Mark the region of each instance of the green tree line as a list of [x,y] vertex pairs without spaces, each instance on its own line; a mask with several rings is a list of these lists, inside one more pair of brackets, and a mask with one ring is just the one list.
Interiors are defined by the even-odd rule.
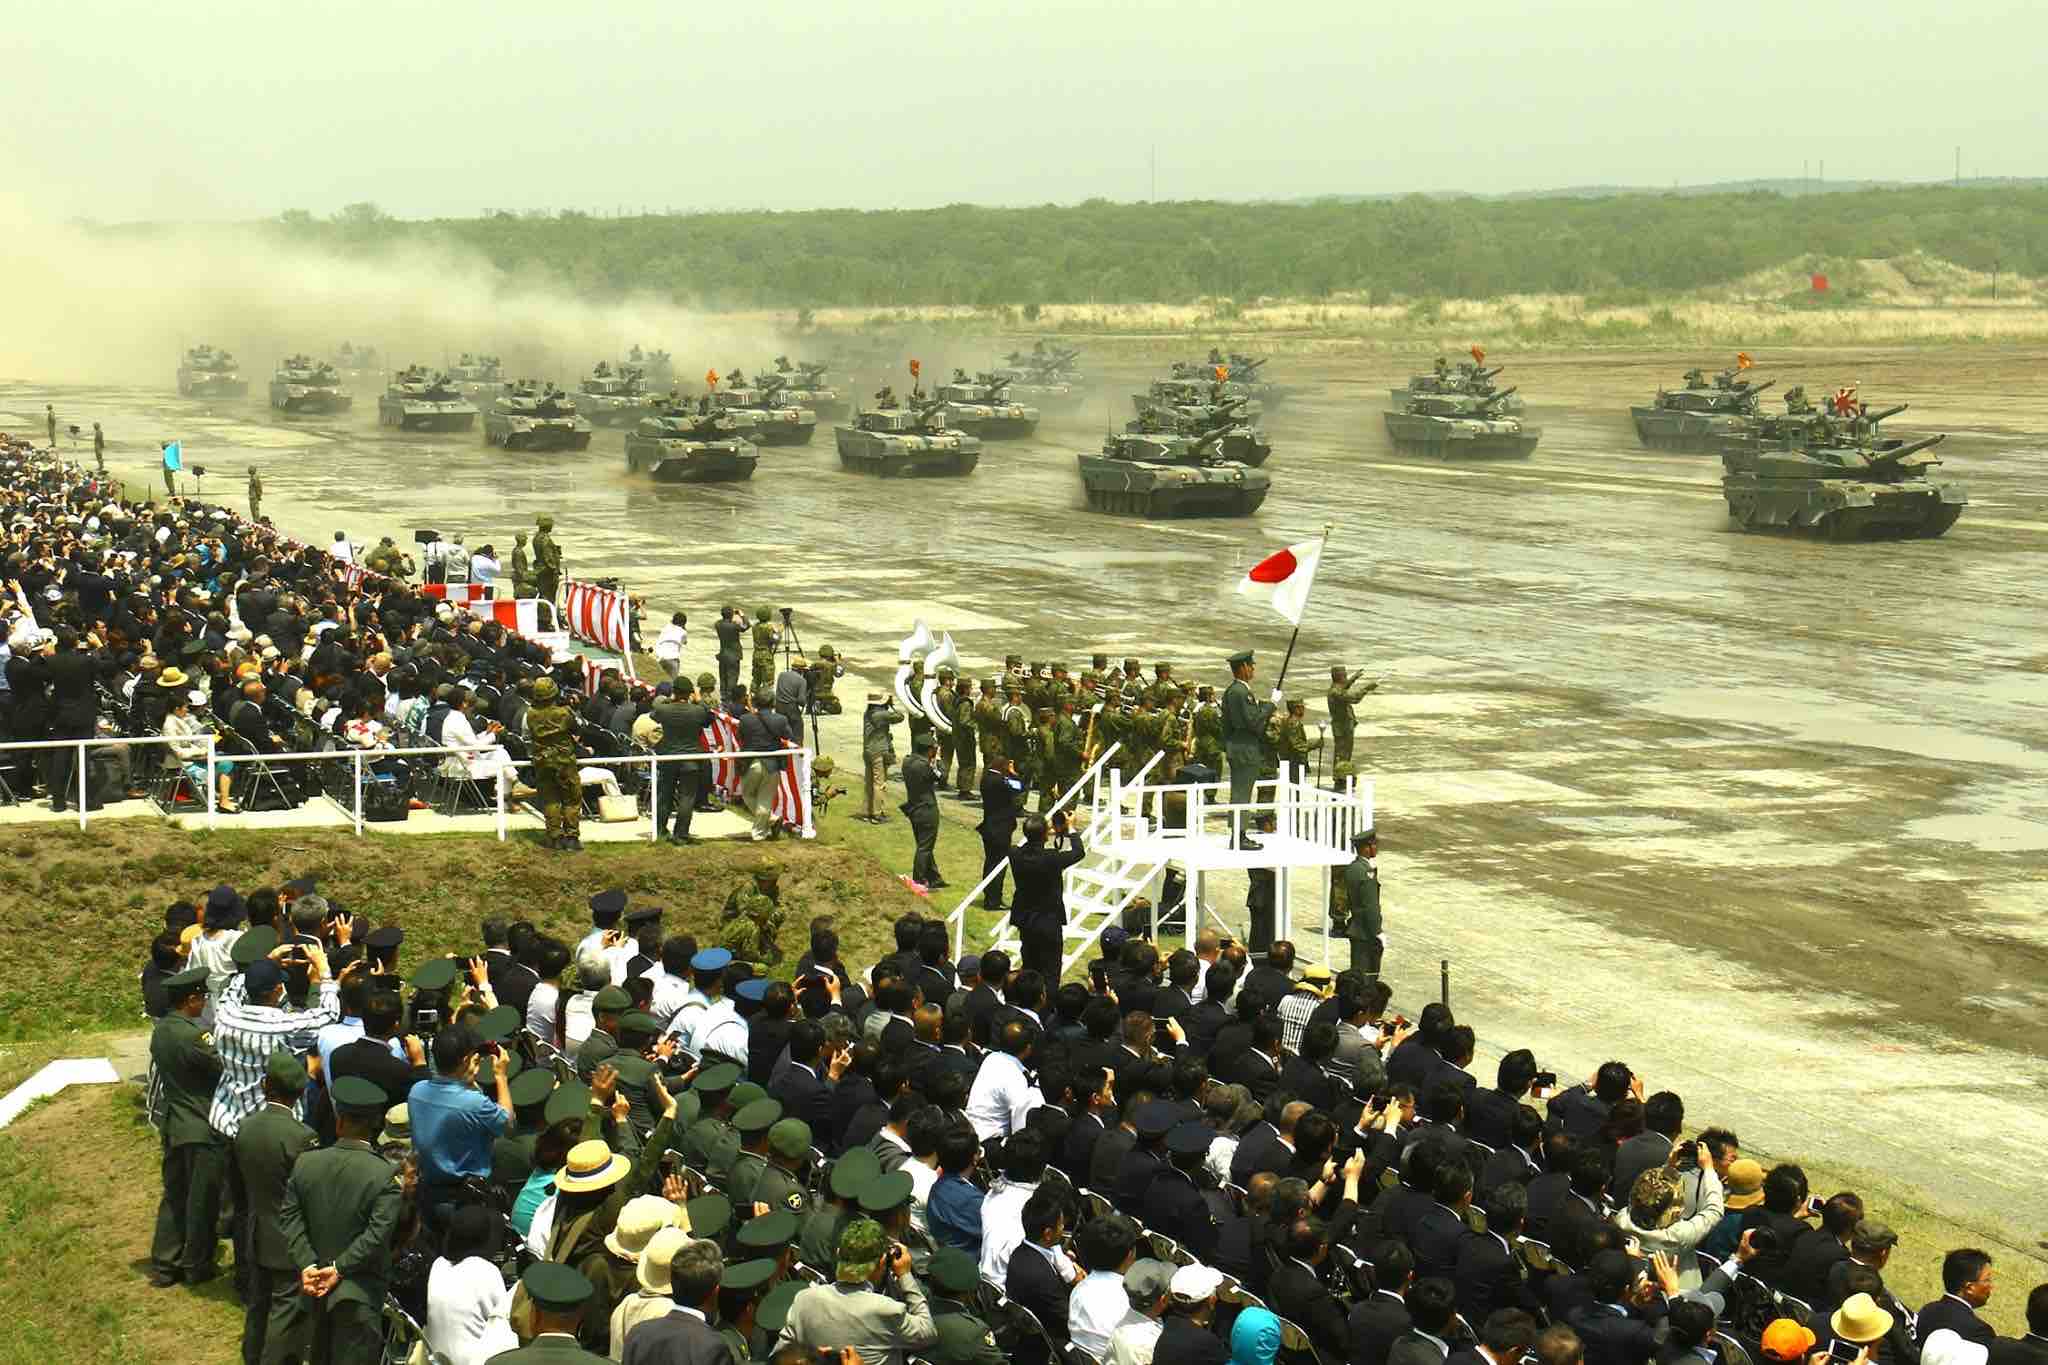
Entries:
[[542,273],[592,296],[651,291],[715,307],[908,306],[934,304],[1021,306],[1042,302],[1136,303],[1368,293],[1375,298],[1488,297],[1517,292],[1669,293],[1709,286],[1799,259],[1893,258],[1917,251],[1975,269],[2048,274],[2048,189],[1915,187],[1787,196],[1772,192],[1487,200],[1420,196],[1365,202],[1255,203],[1189,202],[990,208],[961,205],[923,211],[747,212],[601,217],[571,211],[409,221],[359,203],[326,220],[293,210],[268,226],[289,240],[350,253],[373,253],[407,243],[450,243],[473,250],[509,273]]

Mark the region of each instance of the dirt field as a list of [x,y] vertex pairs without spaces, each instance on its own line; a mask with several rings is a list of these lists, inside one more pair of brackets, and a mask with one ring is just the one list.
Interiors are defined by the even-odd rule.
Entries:
[[[1286,625],[1231,596],[1249,559],[1336,525],[1288,682],[1316,699],[1333,662],[1386,675],[1359,740],[1376,791],[1395,983],[1408,1001],[1434,994],[1442,958],[1486,1055],[1533,1039],[1546,1066],[1580,1076],[1611,1055],[1686,1096],[1693,1119],[1733,1120],[1749,1146],[1892,1172],[1945,1208],[1976,1210],[1987,1241],[2023,1249],[2048,1232],[2048,1197],[2013,1179],[2043,1130],[2048,1034],[2048,729],[2038,588],[2048,563],[2048,398],[2038,386],[2043,351],[1979,347],[1758,353],[1759,373],[1817,392],[1854,381],[1874,403],[1912,402],[1892,433],[1954,432],[1941,452],[1973,503],[1945,540],[1844,546],[1740,535],[1726,528],[1715,459],[1638,450],[1625,411],[1692,365],[1727,363],[1718,352],[1495,353],[1545,431],[1535,458],[1512,466],[1452,467],[1392,454],[1381,431],[1386,392],[1430,357],[1338,354],[1274,361],[1270,377],[1302,391],[1271,414],[1273,495],[1250,521],[1144,524],[1085,512],[1071,456],[1126,419],[1140,370],[1097,365],[1092,401],[1025,442],[990,445],[971,480],[901,486],[840,474],[827,430],[811,448],[767,452],[752,484],[702,490],[659,488],[626,477],[615,432],[577,459],[497,455],[476,437],[398,437],[375,429],[368,385],[349,424],[275,421],[259,400],[218,411],[146,390],[0,390],[0,426],[56,403],[65,420],[106,420],[123,473],[153,480],[155,441],[181,434],[213,493],[238,493],[246,463],[261,465],[271,515],[310,540],[456,528],[509,554],[512,532],[551,510],[573,575],[613,574],[692,618],[691,668],[707,666],[718,602],[793,606],[804,645],[834,644],[878,683],[915,616],[952,633],[977,669],[1012,651],[1082,664],[1093,650],[1178,660],[1182,675],[1220,683],[1224,654],[1253,644],[1269,681],[1287,644]],[[826,747],[846,754],[859,740],[853,715],[826,722]],[[926,354],[926,373],[987,358]]]

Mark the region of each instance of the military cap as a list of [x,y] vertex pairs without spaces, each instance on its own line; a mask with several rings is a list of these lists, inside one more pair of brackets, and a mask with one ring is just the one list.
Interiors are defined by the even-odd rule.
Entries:
[[764,621],[773,614],[773,609],[766,605],[761,605],[756,610],[755,617],[757,621]]
[[778,1284],[765,1295],[756,1307],[755,1318],[757,1326],[771,1334],[778,1334],[786,1323],[790,1307],[798,1293],[809,1286],[807,1281],[791,1278]]
[[721,1273],[720,1290],[745,1292],[760,1290],[773,1278],[779,1268],[775,1259],[756,1259],[726,1266]]
[[596,992],[592,1007],[594,1013],[623,1013],[632,1007],[632,999],[624,989],[615,985],[608,985]]
[[278,940],[274,929],[266,924],[244,931],[232,946],[231,957],[235,965],[245,968],[254,962],[266,957],[277,946]]
[[594,925],[605,926],[616,920],[626,907],[627,895],[622,889],[613,888],[596,893],[589,897],[588,903]]
[[691,1237],[714,1240],[722,1235],[732,1221],[732,1205],[725,1195],[712,1191],[687,1201],[683,1206]]
[[662,1030],[662,1025],[650,1015],[638,1010],[631,1010],[622,1015],[619,1022],[619,1034],[624,1035],[642,1036],[651,1038],[657,1036]]
[[730,1100],[735,1110],[768,1097],[765,1088],[751,1081],[741,1081],[731,1087]]
[[691,958],[690,966],[693,971],[721,971],[733,961],[733,954],[724,947],[702,949]]
[[1126,671],[1141,669],[1141,660],[1135,656],[1128,656],[1123,661],[1123,666]]
[[1376,827],[1370,827],[1354,833],[1351,838],[1352,845],[1357,846],[1376,842]]
[[800,1225],[797,1214],[787,1209],[777,1209],[765,1215],[750,1219],[741,1224],[735,1236],[735,1245],[742,1250],[776,1256],[797,1237]]
[[382,1088],[364,1077],[351,1075],[336,1078],[328,1088],[333,1105],[338,1112],[352,1116],[382,1116],[390,1106],[390,1098]]
[[740,1133],[750,1135],[765,1132],[774,1127],[782,1119],[782,1104],[773,1098],[764,1098],[750,1102],[738,1110],[733,1117],[733,1125]]
[[909,1173],[900,1170],[876,1176],[861,1188],[858,1197],[859,1208],[865,1213],[878,1216],[889,1214],[909,1201],[913,1191],[913,1182]]
[[539,529],[544,530],[550,530],[555,522],[551,514],[541,513],[536,515],[536,523]]
[[727,1063],[708,1066],[699,1072],[693,1084],[693,1089],[700,1093],[718,1093],[731,1090],[740,1080],[742,1073],[737,1065]]
[[436,991],[447,989],[453,985],[457,977],[456,965],[453,959],[442,957],[428,960],[418,968],[411,979],[410,984],[415,990]]
[[302,1059],[291,1052],[280,1049],[270,1053],[265,1064],[265,1076],[268,1081],[289,1095],[297,1095],[303,1092],[309,1079],[306,1066]]
[[1140,1107],[1135,1115],[1135,1127],[1140,1138],[1151,1139],[1164,1137],[1174,1126],[1181,1112],[1173,1103],[1165,1101],[1152,1101]]
[[395,925],[386,925],[373,930],[364,938],[363,942],[366,948],[382,952],[395,949],[401,945],[404,937],[402,927]]
[[659,907],[638,907],[626,913],[625,921],[630,927],[659,921],[664,913]]
[[829,1179],[829,1191],[836,1199],[855,1199],[864,1186],[881,1174],[878,1158],[872,1150],[864,1146],[851,1148],[833,1162]]
[[1217,1134],[1199,1122],[1184,1121],[1174,1125],[1167,1134],[1167,1146],[1169,1151],[1177,1155],[1191,1155],[1208,1151]]
[[208,969],[202,966],[188,969],[164,978],[162,983],[168,995],[175,999],[205,988],[209,975]]
[[541,1103],[549,1097],[554,1087],[554,1074],[546,1067],[532,1067],[525,1069],[509,1083],[510,1098],[516,1108],[525,1108]]
[[184,658],[197,658],[207,654],[207,648],[202,640],[192,640],[187,642],[181,647],[180,656]]
[[1239,666],[1250,664],[1254,662],[1254,652],[1250,650],[1243,650],[1228,657],[1227,663],[1234,669]]
[[260,1000],[282,987],[285,980],[283,968],[275,961],[266,957],[257,960],[244,969],[245,988],[249,999]]
[[837,655],[835,648],[829,644],[825,644],[819,651],[819,657],[823,659],[837,660]]
[[1109,663],[1109,657],[1105,654],[1101,653],[1092,654],[1092,667],[1099,669],[1106,668]]
[[676,1111],[675,1128],[678,1132],[702,1117],[703,1105],[700,1097],[693,1091],[685,1091],[681,1094],[674,1096]]
[[810,1150],[812,1143],[812,1129],[808,1123],[800,1119],[782,1117],[769,1129],[768,1142],[771,1151],[787,1159],[801,1158]]
[[[516,1049],[502,1048],[495,1060],[497,1066],[504,1071],[508,1083],[522,1074],[526,1069],[526,1063],[521,1055]],[[481,1070],[475,1082],[479,1090],[487,1094],[491,1093],[490,1084]]]
[[594,1291],[590,1280],[572,1265],[553,1261],[541,1260],[528,1267],[519,1279],[532,1303],[541,1308],[552,1311],[568,1312],[581,1308],[589,1299]]
[[475,1020],[473,1027],[479,1038],[486,1042],[502,1043],[513,1037],[523,1024],[519,1009],[510,1005],[500,1005],[486,1012]]
[[1170,661],[1158,661],[1153,665],[1155,672],[1170,672],[1173,666]]
[[850,1220],[842,1230],[836,1252],[836,1279],[845,1282],[858,1282],[867,1278],[881,1261],[888,1248],[888,1238],[878,1223],[871,1218],[861,1217]]
[[559,696],[559,690],[552,678],[543,676],[534,682],[532,690],[534,700],[540,702],[554,701]]
[[1004,660],[1005,668],[1021,666],[1023,662],[1022,656],[1017,654],[1006,654]]
[[544,1113],[545,1120],[550,1126],[571,1119],[580,1119],[591,1099],[591,1092],[587,1086],[577,1080],[566,1080],[557,1085],[548,1098]]
[[304,876],[282,883],[279,889],[295,898],[313,894],[317,887],[317,878],[310,876]]
[[941,1247],[933,1251],[929,1261],[927,1276],[937,1288],[948,1294],[961,1295],[974,1291],[978,1282],[978,1267],[976,1261],[961,1250],[951,1247]]
[[753,977],[738,983],[734,989],[735,996],[740,999],[758,1003],[764,999],[770,981],[763,977]]

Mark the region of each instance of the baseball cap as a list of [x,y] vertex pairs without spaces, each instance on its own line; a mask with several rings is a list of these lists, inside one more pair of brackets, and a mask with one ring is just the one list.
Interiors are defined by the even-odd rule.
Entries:
[[1142,1259],[1137,1261],[1124,1273],[1123,1280],[1127,1295],[1133,1305],[1147,1305],[1168,1292],[1175,1268],[1172,1264],[1154,1259]]
[[1178,1267],[1172,1274],[1168,1286],[1171,1296],[1184,1303],[1199,1303],[1217,1292],[1223,1281],[1222,1273],[1212,1268],[1197,1263]]
[[851,1220],[842,1230],[837,1250],[835,1278],[842,1283],[859,1283],[872,1274],[880,1263],[886,1250],[888,1240],[879,1222],[865,1217]]
[[1767,1358],[1790,1362],[1802,1361],[1817,1342],[1814,1332],[1791,1318],[1780,1318],[1769,1323],[1762,1334],[1760,1343],[1762,1354]]

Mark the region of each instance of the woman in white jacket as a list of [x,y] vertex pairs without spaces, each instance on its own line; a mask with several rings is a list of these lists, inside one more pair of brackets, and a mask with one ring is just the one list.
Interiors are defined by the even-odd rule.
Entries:
[[459,1209],[452,1217],[443,1254],[434,1261],[429,1273],[424,1334],[428,1347],[452,1365],[481,1365],[495,1355],[518,1348],[518,1340],[509,1322],[512,1291],[492,1257],[498,1250],[504,1234],[504,1219],[488,1209],[472,1204]]
[[[1625,1236],[1637,1239],[1643,1256],[1663,1253],[1676,1259],[1681,1290],[1699,1289],[1703,1278],[1696,1253],[1699,1243],[1718,1226],[1724,1212],[1725,1196],[1723,1186],[1712,1165],[1711,1153],[1704,1143],[1694,1143],[1675,1146],[1671,1162],[1642,1172],[1630,1192],[1628,1207],[1616,1216],[1615,1223]],[[1675,1165],[1689,1150],[1701,1170],[1698,1208],[1691,1217],[1680,1218],[1684,1196]]]

